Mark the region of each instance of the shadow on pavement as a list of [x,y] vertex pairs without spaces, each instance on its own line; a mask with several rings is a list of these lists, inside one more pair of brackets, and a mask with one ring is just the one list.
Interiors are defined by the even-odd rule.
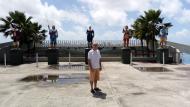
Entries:
[[93,95],[94,98],[106,99],[107,94],[103,92],[99,91],[101,92],[97,92],[94,94]]

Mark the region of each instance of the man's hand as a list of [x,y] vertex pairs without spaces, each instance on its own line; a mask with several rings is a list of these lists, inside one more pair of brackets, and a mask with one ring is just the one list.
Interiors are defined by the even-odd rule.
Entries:
[[92,67],[89,67],[89,70],[92,71],[93,71]]
[[100,71],[102,71],[102,67],[100,67]]

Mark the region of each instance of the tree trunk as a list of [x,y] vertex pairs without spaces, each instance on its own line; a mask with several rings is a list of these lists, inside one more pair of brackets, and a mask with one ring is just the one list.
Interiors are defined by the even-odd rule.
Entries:
[[150,56],[149,45],[149,39],[146,39],[147,43],[147,56],[149,57]]
[[141,47],[143,47],[143,39],[141,39]]
[[36,50],[36,42],[33,42],[33,51],[35,54]]
[[155,49],[155,45],[154,41],[155,43],[154,34],[152,37],[152,44],[153,48],[152,46],[153,52],[153,57],[155,57],[155,52],[154,54]]
[[141,37],[140,41],[141,39],[141,47],[143,56],[144,58],[144,54],[143,43],[143,39]]

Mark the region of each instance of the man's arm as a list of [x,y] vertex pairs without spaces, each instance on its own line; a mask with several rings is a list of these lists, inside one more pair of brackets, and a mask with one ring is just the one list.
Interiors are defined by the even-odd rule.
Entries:
[[90,70],[92,70],[91,57],[90,53],[88,51],[88,65]]
[[92,70],[92,66],[91,61],[92,60],[88,59],[88,65],[90,70]]
[[102,70],[102,60],[101,55],[99,50],[98,54],[99,52],[99,59],[100,71]]
[[102,69],[102,59],[100,57],[100,62],[99,60],[100,66],[100,72]]

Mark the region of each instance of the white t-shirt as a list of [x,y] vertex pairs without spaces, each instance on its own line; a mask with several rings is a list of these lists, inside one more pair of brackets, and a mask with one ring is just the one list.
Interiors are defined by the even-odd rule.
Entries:
[[92,67],[93,69],[97,69],[100,68],[100,57],[101,59],[100,51],[98,49],[94,51],[92,48],[88,53],[88,58],[91,62]]

